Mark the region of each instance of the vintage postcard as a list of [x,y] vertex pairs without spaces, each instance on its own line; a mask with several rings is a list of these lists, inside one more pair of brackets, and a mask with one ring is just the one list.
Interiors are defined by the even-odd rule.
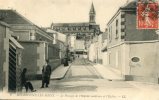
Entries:
[[159,28],[158,11],[159,9],[158,0],[0,0],[0,100],[51,100],[49,99],[58,100],[66,99],[70,100],[103,100],[101,99],[110,100],[159,100]]

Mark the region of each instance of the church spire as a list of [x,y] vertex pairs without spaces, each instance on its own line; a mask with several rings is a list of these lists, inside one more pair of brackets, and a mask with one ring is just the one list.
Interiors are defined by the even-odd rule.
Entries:
[[91,7],[89,14],[89,22],[91,23],[95,23],[95,19],[96,13],[94,8],[93,1]]
[[95,14],[95,11],[94,6],[92,1],[91,9],[90,10],[90,14]]

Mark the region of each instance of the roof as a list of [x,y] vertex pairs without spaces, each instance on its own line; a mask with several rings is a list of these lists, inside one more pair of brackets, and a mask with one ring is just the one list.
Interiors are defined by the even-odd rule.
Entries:
[[0,9],[0,19],[10,25],[11,24],[12,26],[12,24],[27,25],[35,26],[36,28],[44,32],[45,34],[46,35],[48,36],[46,37],[52,37],[48,35],[46,31],[41,28],[33,23],[22,15],[17,12],[16,11],[11,9],[9,10],[4,9]]
[[137,2],[136,1],[132,1],[127,3],[123,6],[119,8],[124,9],[131,9],[129,8],[133,9],[132,8],[135,9],[136,9],[137,5]]
[[4,10],[0,9],[0,14],[1,20],[9,24],[25,24],[34,25],[34,24],[23,16],[18,13],[14,10],[6,10],[2,9]]
[[50,26],[57,27],[82,27],[85,26],[83,27],[87,26],[87,27],[91,26],[95,27],[99,27],[99,25],[97,24],[86,22],[88,23],[52,23],[52,25]]
[[[128,8],[135,9],[137,8],[137,3],[140,1],[136,0],[130,0],[132,1],[128,1],[124,6],[120,7],[124,9],[130,9]],[[151,3],[156,3],[156,0],[148,1],[150,0],[141,0],[141,3],[145,3],[146,4],[150,2]]]
[[[58,32],[52,29],[49,28],[45,30],[47,33],[61,33],[59,32]],[[63,34],[62,32],[61,34]]]
[[8,24],[2,21],[0,21],[0,25],[7,26],[5,27],[10,27]]
[[116,17],[121,10],[125,10],[124,11],[128,10],[129,12],[129,10],[134,11],[136,11],[137,6],[137,2],[136,1],[132,1],[125,4],[125,5],[120,7],[110,20],[108,21],[107,26],[114,18],[115,17]]
[[[127,10],[131,9],[132,11],[132,9],[135,10],[136,10],[137,6],[137,3],[139,3],[135,0],[132,1],[127,3],[123,6],[119,8],[125,10],[129,9]],[[149,2],[150,1],[146,1],[146,0],[140,3],[145,3],[145,4]],[[151,1],[155,3],[157,2],[153,1]],[[158,9],[159,11],[159,6]]]
[[67,26],[65,27],[72,26],[89,26],[91,24],[88,22],[86,23],[54,23],[51,25],[56,26],[64,26],[62,27]]
[[12,37],[8,38],[14,43],[14,46],[15,44],[17,48],[24,49],[23,46],[22,46]]

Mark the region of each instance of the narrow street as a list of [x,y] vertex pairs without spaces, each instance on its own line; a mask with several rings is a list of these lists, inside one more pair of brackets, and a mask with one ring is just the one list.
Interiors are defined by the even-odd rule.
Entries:
[[127,89],[135,90],[136,92],[136,88],[133,86],[129,84],[124,81],[108,81],[108,80],[103,78],[97,71],[87,60],[78,58],[80,59],[77,59],[73,62],[66,75],[65,74],[65,78],[61,80],[51,80],[49,87],[50,88],[46,88],[42,89],[40,88],[41,84],[41,81],[33,81],[33,83],[38,92],[68,92],[93,92],[104,91],[108,92],[110,90],[115,89],[117,91],[122,89],[123,90],[129,90]]
[[87,79],[91,78],[92,79],[100,79],[103,77],[101,76],[100,75],[92,65],[90,64],[89,63],[87,60],[80,58],[78,59],[76,59],[73,63],[65,78],[65,80],[73,79],[76,80]]
[[[157,84],[147,83],[136,82],[116,81],[110,81],[106,79],[103,78],[97,71],[87,60],[83,59],[76,59],[72,64],[68,71],[67,72],[64,79],[58,80],[51,80],[48,88],[40,88],[41,86],[41,81],[39,80],[32,81],[34,87],[37,91],[34,93],[45,93],[62,94],[66,94],[68,96],[67,94],[83,94],[83,93],[88,96],[96,95],[101,96],[99,95],[105,96],[109,96],[111,99],[111,97],[114,99],[121,99],[132,98],[129,100],[136,100],[136,98],[140,98],[140,100],[146,96],[149,98],[156,98],[159,92],[159,87]],[[22,92],[25,93],[25,91]],[[88,94],[91,93],[90,95]],[[147,94],[149,95],[144,95]],[[149,100],[151,99],[146,99]]]

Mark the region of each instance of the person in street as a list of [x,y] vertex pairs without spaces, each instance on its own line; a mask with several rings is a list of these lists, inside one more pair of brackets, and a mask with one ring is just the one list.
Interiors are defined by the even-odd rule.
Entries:
[[29,88],[32,92],[33,92],[37,91],[36,90],[35,91],[31,82],[27,81],[26,75],[27,71],[27,68],[24,68],[21,74],[21,80],[22,88],[24,85],[27,93]]
[[48,64],[49,62],[49,60],[46,60],[46,62],[44,66],[43,65],[42,74],[42,84],[41,88],[44,88],[44,84],[46,88],[47,86],[48,88],[48,86],[50,82],[51,68],[52,67]]
[[69,65],[68,62],[68,58],[66,56],[64,59],[64,66],[68,66]]

